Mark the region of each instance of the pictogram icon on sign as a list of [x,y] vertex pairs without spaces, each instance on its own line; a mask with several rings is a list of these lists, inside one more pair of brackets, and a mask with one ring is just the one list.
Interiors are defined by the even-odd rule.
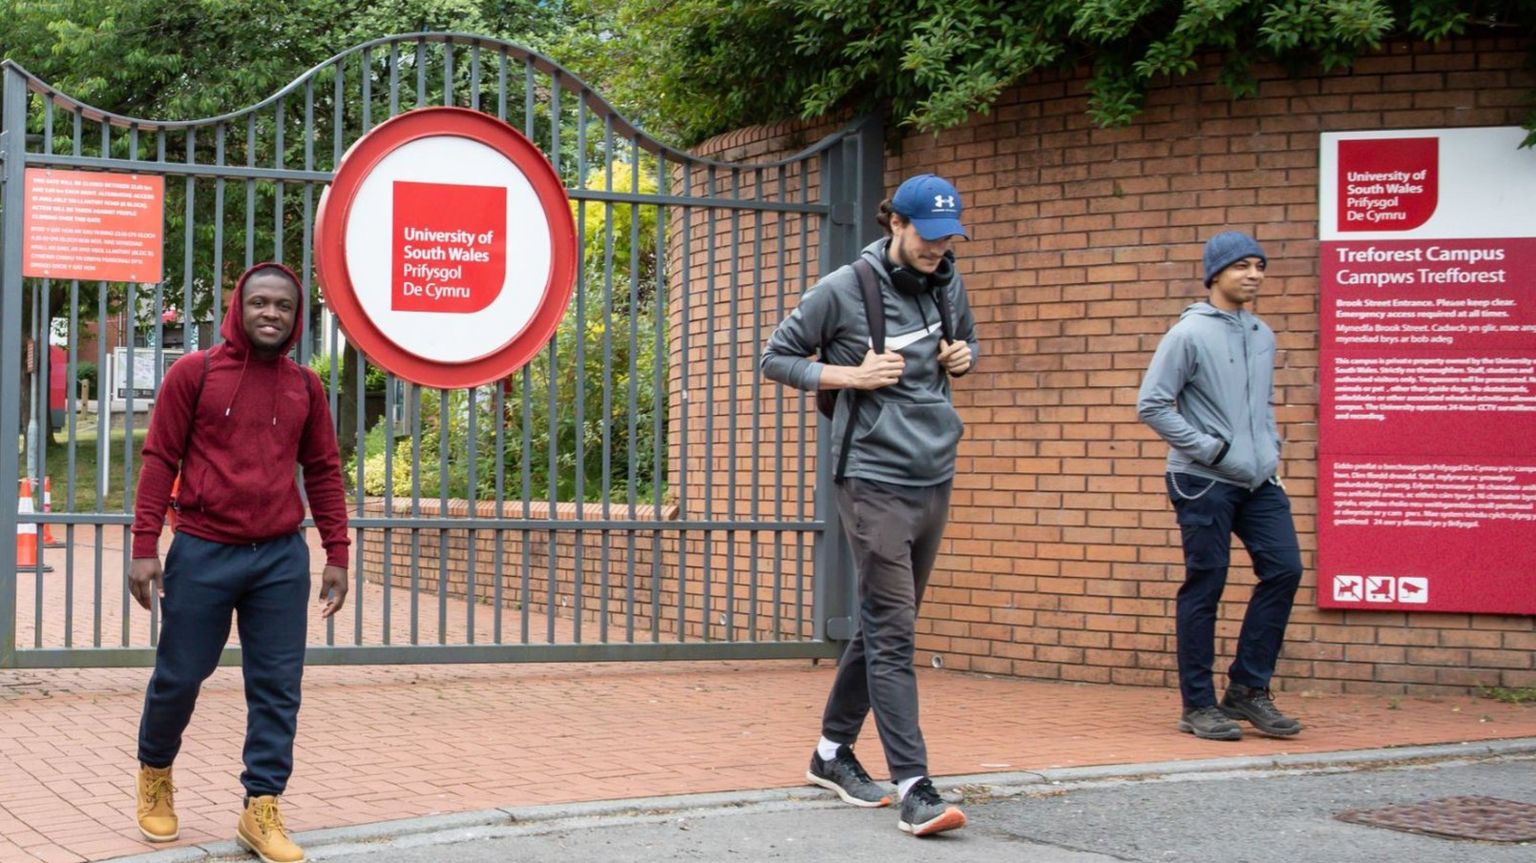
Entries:
[[1338,602],[1358,602],[1363,601],[1363,577],[1354,575],[1336,575],[1333,581],[1333,601]]
[[1366,602],[1376,603],[1390,603],[1396,601],[1395,580],[1392,576],[1370,576],[1365,579]]
[[1397,584],[1398,602],[1402,603],[1427,604],[1429,600],[1429,587],[1427,578],[1419,577],[1400,577]]

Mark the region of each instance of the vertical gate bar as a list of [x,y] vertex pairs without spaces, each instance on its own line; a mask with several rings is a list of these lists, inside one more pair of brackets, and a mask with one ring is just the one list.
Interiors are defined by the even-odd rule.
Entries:
[[[799,506],[798,517],[802,524],[808,517],[806,496],[808,484],[809,438],[813,417],[809,416],[806,397],[803,393],[797,396],[796,415],[799,419],[797,474],[796,483]],[[807,577],[805,565],[807,552],[814,554],[815,534],[809,537],[813,545],[808,549],[804,532],[797,534],[797,560],[796,585],[797,631],[803,638],[805,631],[805,582]],[[797,269],[798,281],[797,296],[802,294],[808,285],[809,251],[809,233],[812,227],[813,217],[803,213],[798,216],[800,245]],[[810,175],[811,159],[800,160],[800,196],[802,204],[809,204],[811,180]],[[812,614],[813,639],[821,640],[824,634],[816,616]]]
[[[67,434],[67,461],[63,510],[73,513],[77,511],[75,504],[78,442],[79,433],[78,413],[84,406],[78,401],[79,343],[80,337],[79,298],[79,280],[71,280],[69,292],[69,335],[67,353],[67,397],[66,412]],[[71,522],[64,526],[65,542],[65,648],[73,648],[75,585],[75,523]],[[98,371],[96,382],[99,388],[100,376]]]
[[[365,49],[359,54],[360,76],[360,94],[359,137],[371,129],[372,105],[372,92],[373,74],[371,49]],[[341,144],[341,140],[344,136],[338,122],[336,154],[333,170],[338,166],[344,149]],[[342,101],[338,96],[338,102]],[[338,105],[338,111],[342,110]]]
[[[52,367],[51,346],[51,298],[53,279],[41,279],[37,290],[38,313],[34,318],[34,384],[36,394],[32,401],[37,433],[34,450],[35,460],[33,490],[40,502],[44,496],[44,483],[47,477],[47,452],[52,435],[51,384]],[[34,643],[41,648],[44,624],[43,595],[45,586],[42,577],[45,564],[44,525],[36,526],[37,550],[37,578]],[[53,107],[47,98],[39,99],[44,125],[41,153],[53,153],[52,135]],[[40,505],[35,511],[43,511]]]
[[415,100],[413,104],[415,108],[425,107],[427,102],[426,75],[426,43],[418,38],[415,44],[415,60],[416,82]]
[[477,42],[471,45],[470,54],[469,95],[469,107],[476,112],[480,110],[480,83],[481,71],[480,61],[481,51],[480,46]]
[[[731,334],[728,348],[729,402],[727,452],[727,518],[732,523],[736,522],[740,486],[737,442],[739,421],[741,411],[739,371],[740,294],[741,288],[740,274],[741,200],[741,170],[731,169],[731,196],[737,205],[731,209],[729,253],[730,264],[727,332]],[[726,531],[726,563],[725,568],[726,590],[725,641],[736,641],[736,588],[737,578],[736,553],[739,534],[734,528]]]
[[[641,346],[639,329],[640,307],[638,292],[640,269],[639,261],[641,208],[638,199],[640,194],[641,152],[637,135],[628,139],[631,182],[630,194],[636,198],[630,202],[630,246],[628,308],[629,332],[627,381],[627,445],[630,449],[626,475],[627,518],[633,523],[637,518],[637,479],[640,456],[638,426],[638,360]],[[627,550],[625,582],[625,643],[634,643],[636,563],[638,532],[632,528],[626,531]],[[657,255],[665,254],[665,249],[658,248]],[[653,364],[661,362],[658,355]]]
[[[525,525],[531,517],[532,493],[531,482],[532,371],[530,365],[524,365],[521,377],[522,426],[521,457],[523,520]],[[521,643],[528,644],[530,637],[531,578],[533,533],[525,527],[521,534],[522,560],[520,594],[520,609]],[[524,135],[535,141],[535,78],[532,58],[524,58]],[[545,353],[550,379],[553,380],[556,336],[552,337]]]
[[[714,496],[716,467],[714,452],[716,431],[714,382],[718,380],[716,369],[716,348],[718,285],[716,277],[717,257],[718,206],[712,202],[707,205],[705,219],[706,264],[705,273],[705,354],[702,396],[704,403],[703,515],[705,524],[702,540],[702,639],[711,640],[713,585],[714,572],[713,525],[715,521]],[[714,200],[718,195],[716,166],[710,163],[706,171],[705,196]]]
[[[443,389],[438,391],[438,429],[439,445],[438,484],[439,488],[438,517],[445,519],[449,516],[449,488],[450,482],[448,456],[451,441],[450,408],[453,390]],[[438,530],[437,628],[437,639],[439,644],[446,644],[448,592],[448,560],[451,544],[452,531],[445,527]]]
[[[551,342],[550,370],[548,387],[550,435],[549,456],[549,516],[553,519],[558,511],[557,481],[558,477],[557,424],[558,337]],[[561,176],[561,162],[560,135],[562,118],[560,77],[558,71],[551,74],[550,93],[550,160],[555,169],[557,176]],[[555,616],[557,605],[557,530],[550,528],[548,544],[548,599],[546,609],[546,643],[555,643]],[[578,311],[576,338],[578,346],[581,338],[580,312]],[[581,293],[580,276],[578,273],[577,296],[579,309]],[[577,436],[579,440],[579,420]]]
[[[389,645],[392,641],[392,618],[394,534],[392,525],[394,496],[393,487],[393,467],[396,447],[394,434],[396,410],[396,387],[393,380],[387,380],[385,390],[385,410],[383,420],[385,447],[383,506],[382,553],[381,574],[382,610],[381,614],[382,644]],[[364,374],[360,363],[359,374]]]
[[[128,326],[125,335],[128,350],[126,354],[127,380],[124,419],[123,474],[124,509],[130,508],[133,488],[133,458],[135,383],[134,333],[137,325],[137,283],[128,282],[125,313]],[[120,646],[127,646],[130,642],[131,613],[128,574],[130,563],[130,554],[124,554],[119,581],[121,589],[122,617]],[[137,161],[139,146],[137,125],[129,125],[128,153],[130,161]],[[123,548],[131,548],[131,533],[126,527],[122,534]],[[103,122],[104,151],[110,152],[106,146],[109,124]],[[153,616],[149,623],[153,632]]]
[[[781,385],[773,388],[776,433],[774,437],[774,519],[776,524],[783,524],[785,491],[784,480],[785,438],[786,423],[785,387]],[[777,304],[772,311],[772,319],[779,322],[785,315],[787,290],[790,280],[787,276],[785,250],[790,238],[788,214],[780,213],[775,215],[776,250],[775,271],[777,286]],[[783,635],[782,604],[784,539],[782,530],[773,533],[773,607],[772,630],[776,640]],[[778,185],[777,201],[789,202],[787,181],[788,167],[781,164],[776,170]],[[759,351],[763,350],[761,339],[756,347]]]
[[[467,427],[466,434],[468,445],[467,485],[466,494],[468,519],[478,519],[477,468],[478,457],[477,416],[479,408],[477,401],[478,388],[471,387],[466,390],[467,410]],[[465,582],[467,643],[475,644],[475,610],[478,600],[476,585],[477,553],[477,530],[471,526],[467,531],[467,556]]]
[[391,42],[388,64],[389,72],[389,117],[399,115],[400,74],[399,69],[400,55],[398,42]]
[[497,101],[496,116],[505,123],[508,118],[508,58],[506,52],[503,50],[498,52],[497,71],[498,78],[497,87]]
[[[578,203],[578,255],[577,268],[574,385],[575,430],[574,439],[575,452],[574,499],[574,519],[580,523],[585,516],[586,368],[586,306],[591,279],[585,261],[585,201],[581,199]],[[573,642],[582,643],[583,598],[585,586],[585,527],[579,525],[574,531],[572,600]],[[587,169],[587,113],[585,100],[578,98],[576,108],[576,158],[574,186],[584,186]]]
[[[245,244],[243,269],[250,267],[255,262],[255,213],[256,185],[254,179],[246,179],[245,184]],[[251,168],[256,167],[255,157],[256,153],[256,116],[254,112],[247,117],[246,148],[246,167]]]
[[[194,307],[192,289],[194,278],[195,179],[189,175],[185,183],[183,270],[181,300],[182,345],[184,351],[195,342],[192,317]],[[196,165],[196,126],[186,129],[186,165]]]
[[493,394],[493,411],[496,418],[494,445],[494,513],[499,526],[494,532],[492,565],[493,583],[493,643],[503,644],[504,562],[504,539],[506,531],[501,527],[506,518],[505,510],[506,402],[506,384],[510,378],[497,382]]
[[[691,254],[692,239],[691,226],[692,204],[682,204],[679,250],[680,289],[678,293],[680,309],[679,388],[681,395],[679,414],[678,455],[678,486],[676,491],[680,516],[685,521],[691,518],[688,490],[688,422],[692,407],[688,396],[693,364],[689,356],[691,273]],[[676,593],[676,640],[681,643],[685,637],[688,560],[687,546],[690,530],[684,528],[678,531],[677,550],[678,589]],[[682,161],[681,195],[691,197],[693,192],[692,160]]]
[[[757,362],[748,362],[748,373],[751,378],[751,430],[749,463],[751,467],[751,479],[750,518],[754,526],[749,538],[749,583],[748,640],[758,640],[759,570],[759,551],[761,515],[761,406],[762,392],[761,375],[757,373]],[[752,319],[752,337],[748,357],[754,359],[762,344],[762,269],[763,221],[768,217],[766,209],[753,213],[752,269],[750,282],[753,302],[749,306]],[[754,194],[757,199],[765,202],[771,199],[766,190],[766,174],[761,168],[754,172]]]
[[[73,647],[73,622],[75,579],[75,525],[71,523],[65,526],[66,556],[66,648]],[[78,415],[72,401],[68,419],[69,425],[68,477],[66,481],[66,505],[70,512],[76,512],[76,480],[79,431]],[[71,322],[69,352],[70,371],[65,380],[74,382],[78,373],[79,357],[78,345],[79,323],[79,280],[71,280]],[[82,150],[82,125],[79,111],[70,111],[71,125],[71,153],[78,157]],[[100,410],[100,393],[103,367],[98,366],[95,380],[98,411]],[[99,547],[102,536],[99,525],[93,532]],[[70,390],[72,398],[79,388],[72,384]],[[98,322],[98,332],[104,331],[104,322]]]
[[455,105],[453,79],[453,66],[454,60],[453,43],[445,39],[441,44],[443,64],[443,106],[451,106]]
[[[285,201],[285,182],[277,179],[274,183],[273,212],[273,260],[283,262],[284,254],[284,222],[283,213]],[[286,97],[280,97],[276,102],[274,108],[274,168],[281,170],[285,167],[285,145]],[[301,363],[303,357],[301,345]],[[301,296],[301,313],[303,308]]]
[[[606,200],[603,204],[604,219],[603,360],[602,389],[602,481],[601,518],[605,521],[611,520],[613,425],[612,400],[613,360],[613,294],[614,240],[613,231],[614,203]],[[601,533],[600,595],[599,599],[600,627],[600,642],[608,642],[610,577],[612,532],[605,528]],[[604,137],[602,150],[606,191],[613,192],[614,148],[612,114],[604,114]]]
[[[355,481],[355,517],[360,519],[366,516],[365,470],[366,465],[366,365],[361,353],[349,344],[345,348],[354,358],[354,391],[357,395],[354,407],[354,448],[356,466]],[[357,530],[357,549],[352,557],[353,575],[353,645],[363,645],[363,619],[365,580],[366,530]],[[345,66],[339,66],[333,92],[332,171],[339,166],[345,151],[346,130],[345,99]],[[372,81],[371,49],[363,49],[358,56],[360,97],[359,135],[366,132],[371,115]],[[331,328],[333,350],[332,371],[341,369],[339,321],[332,315]]]
[[[32,343],[33,367],[31,377],[33,394],[31,398],[32,428],[36,435],[33,445],[34,462],[27,466],[29,476],[38,478],[28,496],[41,498],[38,486],[42,472],[40,467],[44,456],[48,414],[44,407],[48,393],[43,377],[47,369],[44,357],[48,350],[47,329],[44,324],[46,311],[43,301],[43,294],[48,280],[34,280],[30,292],[32,310],[32,331],[29,335]],[[35,525],[37,550],[35,563],[31,570],[34,576],[34,593],[33,646],[41,649],[44,624],[44,557],[41,540],[42,530]]]
[[[214,204],[213,227],[214,231],[213,266],[210,278],[210,286],[212,293],[212,333],[207,347],[211,349],[219,340],[219,332],[222,314],[222,293],[224,249],[225,178],[221,175],[214,180]],[[215,126],[215,165],[221,167],[225,166],[227,126],[223,122]]]
[[[97,340],[98,371],[97,458],[95,509],[99,512],[105,511],[108,474],[107,460],[110,450],[110,427],[108,409],[112,395],[112,381],[108,373],[106,338],[99,336]],[[97,526],[94,532],[93,629],[92,647],[100,648],[102,644],[104,621],[102,611],[105,587],[105,526]],[[98,332],[104,335],[107,331],[108,313],[108,287],[104,280],[97,283],[98,317]]]
[[[663,521],[664,488],[666,484],[665,460],[668,444],[664,423],[667,411],[666,360],[672,354],[667,350],[666,337],[668,330],[667,299],[669,295],[666,263],[668,259],[666,233],[669,218],[667,208],[659,204],[656,208],[656,272],[653,290],[655,305],[653,331],[652,431],[653,468],[652,495],[653,520],[659,524]],[[652,529],[651,602],[650,636],[653,643],[660,642],[661,595],[663,543],[661,527]],[[657,174],[657,196],[667,196],[670,187],[665,150],[658,148],[656,156]],[[679,569],[679,593],[683,583]],[[686,319],[681,330],[686,333]],[[686,245],[686,231],[682,235]]]
[[[421,464],[422,406],[422,387],[412,384],[407,391],[407,409],[409,421],[411,462],[411,492],[410,515],[416,519],[421,519],[421,474],[415,467]],[[410,530],[410,643],[414,645],[419,643],[421,528],[414,525]]]
[[[349,343],[345,348],[354,358],[354,391],[358,394],[354,408],[355,425],[354,432],[356,517],[361,518],[365,516],[366,492],[365,481],[367,456],[366,451],[366,363],[361,352]],[[357,530],[358,548],[354,557],[353,644],[363,644],[363,604],[365,585],[364,557],[366,550],[363,540],[367,531]],[[333,337],[338,326],[333,316]],[[383,420],[387,425],[389,419],[387,414]],[[387,590],[387,579],[382,589]]]
[[[23,228],[27,91],[25,79],[18,70],[6,67],[0,111],[0,168],[3,174],[3,201],[0,205],[0,247],[5,253],[0,255],[0,428],[11,432],[20,428],[20,400],[18,388],[21,379],[22,331],[21,327],[23,287],[22,260]],[[0,668],[14,668],[17,630],[17,584],[19,576],[12,567],[0,567]],[[17,446],[0,446],[0,494],[8,494],[11,488],[19,488],[21,465]],[[0,560],[15,561],[17,514],[9,507],[0,509]]]

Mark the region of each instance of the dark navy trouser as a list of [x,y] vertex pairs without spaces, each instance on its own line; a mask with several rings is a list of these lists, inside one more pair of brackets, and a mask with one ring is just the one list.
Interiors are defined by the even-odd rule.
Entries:
[[247,727],[241,781],[248,796],[281,795],[291,774],[297,715],[300,705],[310,583],[309,550],[301,532],[256,544],[228,545],[177,532],[166,557],[162,622],[155,667],[149,682],[139,731],[138,758],[149,767],[169,767],[178,753],[203,681],[213,672],[229,636],[232,612],[238,617],[247,712]]
[[951,482],[920,488],[849,478],[836,485],[837,504],[857,570],[860,604],[857,630],[845,648],[824,709],[822,733],[828,740],[853,745],[871,709],[893,781],[928,775],[926,746],[919,724],[919,705],[914,662],[916,616],[935,562],[947,520]]
[[1231,535],[1236,534],[1249,552],[1258,582],[1251,595],[1228,676],[1232,683],[1268,689],[1277,662],[1303,568],[1288,496],[1275,481],[1266,482],[1253,491],[1234,485],[1181,473],[1167,475],[1168,490],[1182,535],[1187,573],[1176,600],[1177,655],[1181,695],[1185,709],[1216,704],[1212,677],[1216,617],[1230,562]]

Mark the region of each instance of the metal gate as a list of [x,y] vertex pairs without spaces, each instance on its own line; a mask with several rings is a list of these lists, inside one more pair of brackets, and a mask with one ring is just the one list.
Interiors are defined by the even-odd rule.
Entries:
[[[765,335],[821,273],[849,260],[876,229],[870,216],[883,191],[879,122],[859,121],[780,162],[745,164],[701,159],[649,139],[576,78],[543,56],[487,37],[436,33],[381,38],[336,55],[259,104],[200,121],[166,122],[118,116],[80,103],[7,61],[0,135],[0,285],[0,428],[20,433],[18,447],[0,447],[0,491],[30,480],[35,498],[0,505],[0,572],[0,668],[151,665],[158,611],[139,609],[126,590],[134,489],[142,437],[163,371],[180,351],[210,346],[235,275],[255,260],[282,259],[304,276],[306,337],[295,358],[322,372],[344,449],[353,542],[350,597],[342,615],[311,623],[309,661],[329,664],[826,657],[848,633],[852,570],[843,559],[816,454],[818,416],[805,395],[762,382],[756,363]],[[538,358],[502,385],[455,391],[425,390],[383,374],[347,347],[312,280],[311,237],[315,204],[348,145],[386,118],[425,105],[458,105],[500,116],[534,141],[556,168],[572,201],[582,259],[569,315]],[[164,177],[164,280],[145,284],[23,278],[25,172],[45,168]],[[49,382],[62,363],[64,393]]]

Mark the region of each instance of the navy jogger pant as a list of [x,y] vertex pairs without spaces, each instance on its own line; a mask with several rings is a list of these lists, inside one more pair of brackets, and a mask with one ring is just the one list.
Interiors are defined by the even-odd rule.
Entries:
[[1302,573],[1299,548],[1288,496],[1276,481],[1267,481],[1252,491],[1235,485],[1180,473],[1167,474],[1168,488],[1182,536],[1187,575],[1176,597],[1177,655],[1181,695],[1185,709],[1217,704],[1212,678],[1216,618],[1229,567],[1231,536],[1236,534],[1249,552],[1258,582],[1251,594],[1228,675],[1230,682],[1267,690],[1275,668]]
[[248,715],[241,781],[248,796],[281,795],[290,776],[297,715],[300,705],[310,583],[308,547],[301,532],[256,544],[227,545],[177,532],[165,560],[163,614],[155,668],[148,685],[139,733],[138,758],[150,767],[169,767],[178,753],[203,681],[212,673],[229,638],[232,613],[237,617]]

